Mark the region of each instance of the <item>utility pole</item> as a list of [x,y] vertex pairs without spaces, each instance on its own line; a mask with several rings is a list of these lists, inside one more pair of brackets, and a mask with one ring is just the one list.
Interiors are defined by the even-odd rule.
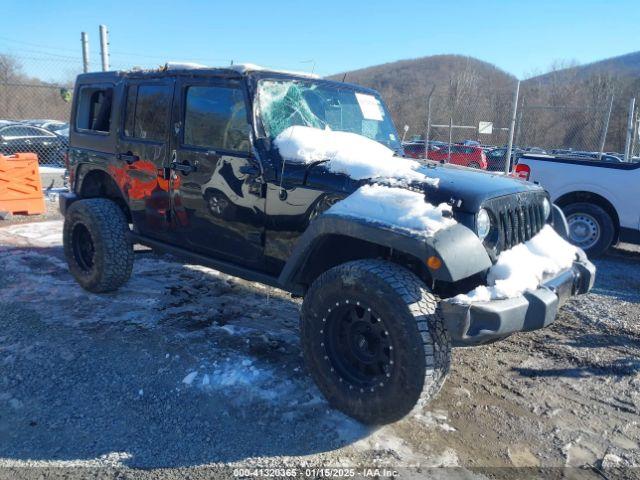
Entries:
[[518,109],[517,109],[519,97],[520,80],[518,80],[514,94],[512,114],[509,132],[509,136],[507,150],[505,157],[505,163],[504,170],[505,174],[509,174],[511,165],[511,159],[515,127]]
[[634,132],[634,124],[635,102],[635,96],[630,101],[628,119],[626,138],[625,146],[624,157],[625,162],[630,162],[632,154],[632,139]]
[[88,36],[86,32],[81,32],[82,55],[83,59],[83,72],[86,73],[89,71],[89,49]]
[[605,120],[601,137],[599,151],[598,160],[601,160],[604,151],[610,120],[611,115],[613,106],[614,99],[614,95],[612,94],[607,114]]
[[101,49],[102,71],[108,71],[110,67],[109,62],[109,50],[108,33],[106,25],[100,25],[99,27],[100,41]]

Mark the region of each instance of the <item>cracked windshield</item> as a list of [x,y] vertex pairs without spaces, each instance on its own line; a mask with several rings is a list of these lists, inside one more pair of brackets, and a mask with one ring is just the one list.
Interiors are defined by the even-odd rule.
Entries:
[[359,134],[379,142],[395,151],[399,151],[401,147],[395,128],[383,102],[376,96],[369,94],[318,82],[262,80],[258,86],[259,111],[266,135],[272,139],[289,127],[297,125],[329,130],[349,132]]

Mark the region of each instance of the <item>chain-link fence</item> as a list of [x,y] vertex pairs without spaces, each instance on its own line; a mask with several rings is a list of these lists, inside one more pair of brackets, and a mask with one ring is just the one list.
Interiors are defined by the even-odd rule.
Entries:
[[[616,162],[626,160],[637,161],[640,150],[640,109],[629,102],[629,97],[615,94],[594,96],[586,103],[584,91],[549,99],[526,87],[521,88],[517,97],[515,87],[497,90],[473,89],[460,93],[455,84],[433,88],[430,94],[426,94],[425,126],[419,125],[411,130],[424,132],[406,139],[405,150],[410,157],[425,158],[424,138],[428,138],[429,148],[428,158],[444,162],[499,171],[512,169],[518,158],[526,153],[552,154]],[[511,129],[513,129],[512,153],[507,164],[507,153]],[[407,124],[404,131],[412,129]],[[630,156],[625,156],[628,147]],[[518,102],[514,112],[514,101]]]
[[[41,165],[59,167],[64,167],[64,159],[68,146],[68,124],[73,86],[73,79],[82,69],[82,64],[70,58],[45,56],[17,56],[0,54],[0,154],[8,155],[20,152],[29,152],[37,154]],[[37,65],[38,76],[28,75],[24,69],[24,65],[29,66]]]

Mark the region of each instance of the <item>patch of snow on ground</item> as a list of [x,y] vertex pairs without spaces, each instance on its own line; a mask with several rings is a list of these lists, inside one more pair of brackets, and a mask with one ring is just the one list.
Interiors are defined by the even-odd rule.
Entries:
[[47,173],[64,175],[66,168],[62,167],[39,166],[39,172],[42,173]]
[[409,182],[414,181],[425,182],[437,186],[440,179],[428,177],[421,169],[422,165],[417,161],[400,157],[394,155],[394,151],[379,143],[364,136],[348,132],[334,131],[302,126],[293,126],[287,128],[275,138],[274,143],[285,160],[307,163],[324,160],[328,160],[327,168],[333,172],[345,174],[356,180],[382,178]]
[[232,355],[223,360],[217,361],[211,366],[205,369],[207,373],[203,375],[201,381],[195,381],[198,376],[198,372],[194,371],[188,374],[181,382],[187,385],[194,385],[204,389],[212,389],[221,391],[234,396],[239,392],[243,393],[240,397],[248,400],[252,397],[264,400],[281,402],[285,398],[290,398],[292,391],[296,389],[293,380],[288,379],[283,381],[282,376],[262,362],[257,362],[249,357]]
[[452,426],[447,423],[447,417],[446,412],[439,410],[435,411],[426,411],[416,414],[415,417],[416,419],[425,425],[432,428],[439,428],[443,430],[453,432],[457,430]]
[[451,207],[446,204],[434,206],[425,201],[423,194],[401,188],[384,186],[377,185],[364,185],[348,197],[332,206],[327,213],[349,216],[371,220],[398,228],[406,229],[425,236],[430,236],[439,230],[455,224],[455,219],[444,216],[444,212],[451,213]]
[[[21,242],[29,245],[45,247],[46,246],[57,246],[62,245],[62,231],[63,223],[57,220],[51,221],[17,224],[4,228],[0,228],[0,240],[14,238],[18,240],[24,240]],[[5,242],[9,244],[14,242]]]
[[576,258],[577,252],[576,248],[560,237],[550,225],[546,225],[539,233],[530,240],[503,252],[499,256],[496,264],[491,267],[487,277],[488,286],[480,286],[465,294],[458,295],[452,299],[453,302],[465,304],[517,297],[528,290],[535,290],[540,286],[546,276],[554,275],[570,267]]

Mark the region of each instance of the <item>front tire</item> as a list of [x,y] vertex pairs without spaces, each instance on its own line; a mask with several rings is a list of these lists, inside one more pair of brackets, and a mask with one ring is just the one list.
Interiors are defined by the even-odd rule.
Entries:
[[134,259],[133,247],[126,235],[129,229],[126,217],[118,205],[109,199],[94,198],[75,201],[66,212],[63,231],[63,239],[64,251],[70,271],[78,283],[85,289],[94,293],[102,293],[116,290],[130,278]]
[[386,424],[400,419],[412,411],[416,404],[428,402],[438,393],[444,382],[450,366],[450,340],[442,319],[437,299],[418,277],[401,266],[381,260],[358,260],[334,267],[321,275],[311,286],[304,299],[301,318],[301,338],[306,363],[315,381],[332,406],[366,424]]
[[601,255],[607,251],[613,243],[615,232],[615,228],[614,223],[611,217],[604,209],[597,205],[590,203],[581,202],[567,205],[563,209],[567,222],[569,230],[569,240],[575,245],[583,249],[589,257],[596,257]]

